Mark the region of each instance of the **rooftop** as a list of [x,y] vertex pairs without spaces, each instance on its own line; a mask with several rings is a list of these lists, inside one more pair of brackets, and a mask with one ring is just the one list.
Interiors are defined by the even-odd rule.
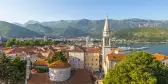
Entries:
[[50,64],[49,63],[49,68],[69,68],[70,66],[70,64],[66,62],[64,62],[60,60],[54,62]]
[[48,64],[46,60],[42,59],[40,60],[38,60],[34,62],[34,65],[39,66],[47,66]]
[[93,53],[98,53],[102,50],[99,48],[86,48],[86,52]]
[[68,51],[71,52],[84,52],[84,51],[81,47],[77,46],[71,46],[70,50]]
[[70,79],[66,81],[62,82],[52,82],[49,78],[48,73],[38,73],[32,74],[29,80],[28,79],[28,84],[93,84],[93,82],[92,77],[90,72],[84,69],[78,69],[80,70],[72,71]]
[[159,60],[159,61],[165,58],[165,55],[156,53],[151,55],[157,59],[155,60]]
[[116,54],[110,53],[112,54],[108,54],[108,60],[112,61],[117,60],[115,61],[119,61],[123,60],[126,55],[127,54]]

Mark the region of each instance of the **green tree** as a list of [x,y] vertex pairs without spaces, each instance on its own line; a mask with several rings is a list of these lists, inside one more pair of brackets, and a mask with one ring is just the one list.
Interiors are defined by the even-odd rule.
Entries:
[[104,84],[168,84],[168,68],[166,66],[162,65],[162,63],[156,60],[155,59],[152,55],[146,52],[139,51],[128,55],[120,62],[116,65],[114,69],[110,69],[105,77],[103,81]]
[[0,83],[11,84],[23,84],[25,77],[25,62],[20,59],[19,57],[11,58],[10,58],[4,54],[3,54],[1,55],[0,56],[0,68],[1,66],[0,71]]
[[6,83],[4,84],[8,83],[9,75],[8,77],[9,72],[10,60],[11,59],[4,54],[1,54],[0,57],[0,68],[1,66],[0,71],[0,84]]
[[49,65],[50,64],[58,60],[62,60],[63,62],[67,62],[67,58],[65,56],[62,52],[59,52],[55,53],[55,54],[52,58],[48,60]]
[[26,66],[24,65],[26,65],[24,61],[19,58],[21,57],[16,56],[11,62],[9,70],[10,74],[9,73],[10,78],[10,82],[16,84],[18,84],[22,82],[23,80],[24,82],[25,76],[25,72]]
[[5,44],[6,47],[10,47],[16,44],[16,42],[15,44],[16,39],[11,39],[7,40],[7,42]]

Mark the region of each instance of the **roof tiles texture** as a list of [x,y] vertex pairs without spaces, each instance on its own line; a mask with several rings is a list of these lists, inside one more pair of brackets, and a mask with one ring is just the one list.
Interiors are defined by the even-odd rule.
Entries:
[[86,48],[86,52],[93,53],[99,53],[101,49],[99,48]]
[[28,84],[93,84],[93,80],[90,72],[84,69],[78,69],[80,70],[72,71],[70,79],[66,81],[62,82],[52,82],[49,78],[48,73],[36,73],[31,75],[30,80],[28,80]]
[[69,68],[70,66],[70,64],[66,62],[64,62],[60,60],[54,62],[50,64],[49,63],[49,68]]
[[42,59],[43,60],[38,60],[34,62],[34,65],[39,66],[47,66],[48,65],[47,61],[46,61]]
[[108,60],[112,61],[117,60],[115,61],[119,61],[123,60],[126,55],[127,54],[108,54]]

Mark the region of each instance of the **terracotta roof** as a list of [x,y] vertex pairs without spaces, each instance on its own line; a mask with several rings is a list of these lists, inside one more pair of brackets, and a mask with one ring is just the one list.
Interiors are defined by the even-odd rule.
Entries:
[[6,53],[7,54],[14,54],[18,53],[27,52],[34,51],[36,49],[33,47],[15,47],[17,48],[13,48],[11,51]]
[[8,50],[4,50],[5,55],[6,54],[12,51],[14,49],[6,49]]
[[54,62],[50,64],[49,63],[49,68],[66,68],[70,67],[70,64],[66,62],[64,62],[60,60]]
[[2,51],[7,50],[11,48],[1,47],[0,46],[0,50],[4,50]]
[[81,48],[77,46],[74,46],[73,49],[70,49],[69,52],[83,52],[85,51]]
[[86,48],[86,52],[95,53],[99,53],[101,49],[99,48]]
[[108,60],[119,60],[117,61],[123,60],[126,55],[127,54],[108,54]]
[[168,59],[168,56],[166,56],[163,58]]
[[84,69],[79,69],[75,71],[72,71],[70,79],[66,81],[62,82],[52,82],[49,78],[49,77],[48,73],[38,73],[32,74],[29,80],[28,79],[28,84],[93,84],[93,82],[92,77],[90,72]]
[[151,55],[157,59],[155,60],[161,60],[165,58],[165,55],[156,53]]
[[28,79],[28,84],[53,84],[51,80],[49,78],[48,73],[35,73],[31,75],[29,81]]
[[38,60],[33,63],[34,65],[39,66],[47,66],[48,64],[46,60],[42,59],[40,60]]

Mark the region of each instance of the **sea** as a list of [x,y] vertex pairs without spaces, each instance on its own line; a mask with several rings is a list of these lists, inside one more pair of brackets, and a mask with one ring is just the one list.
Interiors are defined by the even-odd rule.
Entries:
[[148,47],[148,49],[143,50],[151,53],[158,53],[163,54],[168,56],[168,43],[130,43],[128,44],[115,44],[115,46],[120,47],[131,47],[135,48],[144,47]]

